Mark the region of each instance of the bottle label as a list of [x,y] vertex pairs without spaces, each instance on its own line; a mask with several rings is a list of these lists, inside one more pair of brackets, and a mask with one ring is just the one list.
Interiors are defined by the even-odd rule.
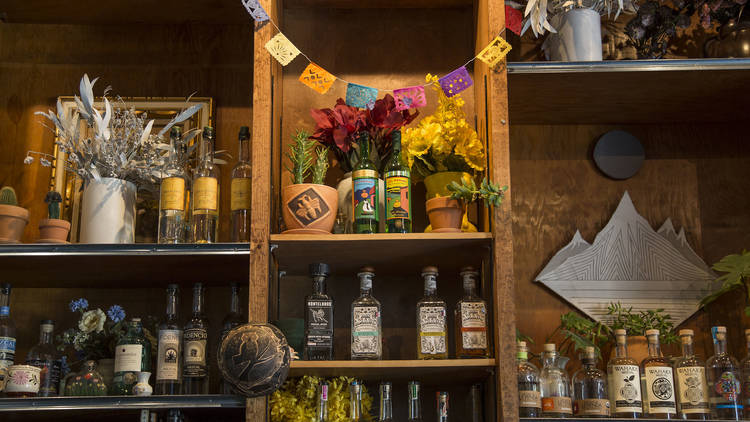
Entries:
[[639,367],[635,365],[612,365],[608,375],[609,381],[609,391],[612,401],[613,413],[624,413],[631,412],[642,413],[641,389],[639,371]]
[[676,413],[673,379],[673,371],[671,367],[658,366],[644,367],[646,392],[645,395],[648,401],[649,414],[660,413]]
[[438,306],[429,306],[419,308],[419,321],[420,343],[420,350],[422,354],[441,354],[446,352],[446,333],[445,308]]
[[169,178],[162,179],[160,191],[160,206],[162,210],[171,210],[184,211],[185,205],[185,179],[178,177],[167,177]]
[[542,408],[543,412],[554,413],[572,414],[572,401],[570,397],[545,397],[541,399],[542,403]]
[[306,302],[307,312],[306,345],[312,347],[332,347],[333,343],[333,300],[310,300]]
[[60,372],[61,364],[59,360],[52,360],[33,359],[25,361],[27,365],[41,368],[39,384],[39,395],[44,397],[57,395],[60,378]]
[[728,371],[722,373],[714,383],[713,388],[715,396],[710,399],[712,403],[716,404],[717,408],[731,409],[742,408],[740,403],[741,391],[741,384],[733,372]]
[[199,210],[218,211],[218,182],[216,178],[212,177],[200,177],[195,180],[193,188],[193,198],[194,204],[193,209]]
[[11,337],[0,337],[0,368],[8,367],[14,364],[16,345],[16,339]]
[[354,306],[352,313],[352,335],[351,354],[367,354],[378,353],[380,348],[379,343],[380,315],[376,306]]
[[0,306],[0,316],[9,316],[10,308],[9,306]]
[[379,180],[374,176],[373,178],[353,178],[353,195],[352,195],[354,215],[354,220],[379,220],[378,187]]
[[251,178],[234,178],[231,182],[231,211],[250,209],[251,205]]
[[118,345],[116,349],[114,371],[115,373],[122,372],[140,372],[142,368],[142,359],[143,345],[137,344],[126,344],[124,345]]
[[678,401],[680,412],[685,414],[700,413],[709,413],[710,411],[708,402],[705,371],[705,367],[688,367],[676,368],[676,385],[678,393]]
[[411,219],[410,201],[411,197],[410,173],[407,171],[391,171],[385,173],[386,207],[386,220],[401,219]]
[[574,415],[589,416],[601,416],[608,417],[610,414],[610,401],[607,399],[581,399],[575,401],[573,407]]
[[206,359],[207,331],[203,328],[192,328],[184,330],[183,334],[184,344],[184,362],[183,375],[189,377],[203,377],[207,375]]
[[541,394],[539,391],[519,390],[519,406],[523,408],[541,408]]
[[465,349],[487,349],[486,316],[486,308],[484,303],[479,302],[471,303],[462,303],[460,311],[461,317],[461,325],[462,347]]
[[157,367],[156,380],[179,381],[179,361],[181,353],[180,347],[183,334],[181,330],[160,330],[159,333],[157,359]]

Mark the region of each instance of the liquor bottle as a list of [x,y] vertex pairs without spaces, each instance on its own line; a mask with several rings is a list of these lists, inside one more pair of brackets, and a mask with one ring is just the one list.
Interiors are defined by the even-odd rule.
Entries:
[[473,384],[470,389],[471,417],[471,422],[485,422],[484,413],[483,395],[483,391],[482,384]]
[[184,207],[185,211],[184,220],[183,239],[181,243],[193,243],[192,220],[192,191],[193,193],[192,185],[194,177],[194,165],[189,155],[189,145],[185,142],[181,142],[179,145],[179,157],[178,161],[182,164],[183,172],[185,179]]
[[[238,283],[231,283],[231,288],[230,311],[225,317],[222,322],[222,329],[219,343],[219,347],[228,333],[234,328],[247,322],[247,319],[240,313],[240,302],[239,293],[240,287]],[[235,394],[234,390],[231,385],[231,384],[226,381],[222,383],[222,390],[224,394]]]
[[436,391],[437,411],[437,422],[449,422],[449,393],[445,391]]
[[321,381],[318,386],[317,390],[318,394],[318,404],[316,412],[315,422],[328,422],[328,390],[329,386],[326,381]]
[[202,283],[195,283],[193,289],[193,300],[192,317],[184,327],[183,334],[183,394],[208,394],[209,379],[207,363],[208,359],[208,330],[209,323],[204,313],[204,287]]
[[378,360],[382,358],[382,341],[381,308],[380,302],[372,296],[372,280],[375,270],[371,267],[363,267],[357,275],[360,281],[360,296],[351,304],[351,360]]
[[744,330],[746,342],[747,352],[746,357],[742,360],[740,364],[742,380],[743,408],[746,414],[750,413],[749,408],[750,410],[750,329]]
[[408,384],[408,422],[422,422],[421,392],[421,386],[420,382],[416,381],[410,381]]
[[185,198],[186,176],[183,166],[179,159],[179,151],[182,133],[178,126],[173,126],[170,133],[170,151],[165,170],[160,186],[160,197],[158,231],[158,244],[175,244],[183,242],[185,225]]
[[130,395],[133,387],[137,381],[137,372],[151,372],[151,344],[144,336],[142,324],[140,318],[132,318],[128,324],[128,331],[118,342],[115,352],[114,374],[112,391],[114,395]]
[[622,329],[616,329],[614,333],[615,335],[615,347],[607,365],[608,380],[610,397],[611,411],[613,417],[634,419],[642,416],[643,410],[639,369],[639,363],[634,359],[627,356],[627,351],[626,330]]
[[332,298],[326,294],[326,279],[330,273],[328,264],[323,263],[314,263],[309,266],[310,273],[313,280],[313,292],[305,298],[305,333],[303,359],[308,360],[333,360],[333,307],[334,303]]
[[484,358],[489,357],[489,351],[487,337],[486,302],[476,294],[476,279],[479,273],[471,267],[466,267],[461,270],[460,275],[463,281],[464,296],[458,303],[455,310],[455,329],[456,357],[461,358]]
[[352,173],[353,185],[353,193],[352,197],[353,205],[354,233],[363,234],[378,233],[379,229],[380,212],[379,207],[379,178],[377,170],[375,166],[371,161],[369,156],[370,152],[370,144],[369,135],[365,130],[359,133],[358,143],[360,148],[359,162],[355,165]]
[[526,342],[521,341],[517,343],[517,357],[519,401],[519,417],[540,417],[542,408],[541,401],[540,373],[538,369],[535,365],[528,361],[528,351]]
[[50,320],[42,320],[40,327],[40,340],[38,344],[31,348],[27,355],[26,364],[41,368],[38,397],[50,397],[57,396],[60,380],[60,376],[61,364],[59,356],[53,342],[54,321]]
[[349,387],[350,399],[350,410],[349,417],[348,421],[356,422],[359,421],[362,416],[362,398],[361,391],[362,385],[359,381],[355,380],[351,382]]
[[[11,284],[5,283],[0,286],[0,378],[2,378],[5,373],[4,369],[14,364],[16,345],[16,330],[15,325],[10,316],[10,304]],[[0,379],[0,381],[4,381],[4,379]]]
[[610,413],[610,403],[609,399],[606,374],[597,368],[597,357],[595,347],[585,347],[582,357],[583,367],[573,375],[574,415],[581,417],[608,417]]
[[674,365],[677,408],[680,419],[695,419],[704,420],[709,419],[710,413],[705,367],[703,362],[694,354],[693,343],[694,334],[693,330],[686,329],[679,331],[682,347],[682,356],[675,361]]
[[379,417],[378,421],[383,422],[393,422],[392,401],[392,384],[389,382],[381,382],[379,385],[380,402],[379,411]]
[[436,281],[438,273],[437,267],[429,266],[422,269],[422,276],[424,279],[424,296],[417,304],[417,359],[448,359],[447,344],[446,303],[436,295]]
[[543,366],[540,376],[542,411],[542,417],[563,418],[572,416],[572,401],[570,391],[570,382],[566,371],[558,366],[558,360],[559,356],[555,344],[544,344],[544,351],[542,356]]
[[251,182],[252,176],[250,162],[250,132],[248,126],[241,126],[239,134],[239,160],[232,170],[231,189],[231,242],[250,242]]
[[662,356],[660,349],[659,336],[659,330],[654,329],[650,329],[645,332],[648,343],[648,357],[644,358],[640,366],[641,373],[642,377],[645,381],[645,389],[643,389],[643,401],[648,403],[644,406],[649,416],[664,419],[676,419],[676,410],[674,381],[673,372],[669,359]]
[[193,190],[192,205],[192,230],[194,242],[200,244],[217,242],[218,230],[219,202],[219,172],[214,163],[214,130],[210,127],[205,127],[200,145],[198,162],[192,186]]
[[156,372],[154,392],[158,395],[180,395],[182,388],[182,348],[183,332],[180,326],[178,317],[179,303],[179,286],[171,283],[167,288],[166,318],[159,326],[158,339],[158,349],[156,361]]
[[727,353],[726,327],[716,326],[711,329],[715,354],[706,361],[707,382],[710,393],[709,397],[712,415],[713,419],[738,420],[743,419],[742,390],[739,364],[735,358]]
[[401,130],[396,130],[391,133],[392,145],[392,151],[391,156],[386,164],[384,171],[386,201],[385,206],[386,230],[389,233],[411,233],[412,229],[411,198],[411,187],[410,168],[403,160],[401,152]]

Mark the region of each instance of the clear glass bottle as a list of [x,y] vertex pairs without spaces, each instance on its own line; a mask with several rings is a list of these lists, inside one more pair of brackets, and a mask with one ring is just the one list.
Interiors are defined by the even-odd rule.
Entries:
[[693,342],[694,334],[693,330],[685,329],[679,331],[682,348],[682,356],[676,359],[673,365],[674,369],[678,416],[683,419],[704,420],[709,419],[710,409],[708,402],[708,393],[706,379],[705,365],[694,353]]
[[193,190],[192,205],[192,231],[195,244],[214,243],[218,241],[219,191],[219,169],[214,163],[214,130],[210,127],[204,127],[199,151],[198,162],[192,185]]
[[544,344],[544,351],[542,355],[543,366],[540,376],[542,411],[542,417],[563,418],[572,416],[572,401],[570,391],[570,381],[566,371],[558,366],[558,360],[559,356],[556,350],[555,344]]
[[726,327],[716,326],[711,329],[715,354],[706,361],[706,374],[708,387],[710,393],[709,397],[712,415],[713,419],[739,420],[743,418],[742,389],[739,363],[734,357],[728,354],[727,349]]
[[476,283],[479,273],[472,267],[461,268],[460,277],[462,278],[464,294],[456,306],[455,313],[455,330],[456,358],[489,358],[489,351],[487,333],[487,321],[486,302],[476,294]]
[[[0,369],[4,369],[14,364],[16,345],[16,327],[10,315],[10,306],[11,284],[5,283],[0,286]],[[6,372],[0,371],[1,374]]]
[[208,394],[209,384],[208,363],[208,332],[209,322],[205,316],[204,303],[205,290],[202,283],[195,283],[193,289],[193,300],[192,317],[184,327],[183,334],[183,394]]
[[625,329],[615,329],[615,346],[607,366],[609,392],[612,417],[634,419],[643,416],[639,363],[627,355],[627,334]]
[[326,381],[321,381],[318,386],[317,390],[318,396],[318,404],[316,412],[315,422],[328,422],[328,392],[329,386]]
[[381,382],[379,385],[379,416],[378,421],[383,422],[393,422],[392,399],[392,386],[391,382]]
[[156,360],[156,371],[154,391],[155,395],[180,395],[182,390],[182,352],[183,332],[179,322],[179,286],[175,284],[169,284],[166,290],[166,315],[164,321],[160,323],[158,335],[158,350]]
[[396,130],[391,133],[392,147],[392,152],[390,157],[384,168],[385,206],[386,232],[391,233],[411,233],[412,229],[411,194],[411,184],[410,169],[408,165],[404,162],[401,151],[401,130]]
[[436,396],[437,410],[436,408],[437,420],[439,422],[449,422],[449,393],[445,391],[436,391]]
[[359,421],[362,416],[362,398],[361,391],[362,385],[359,381],[355,380],[351,382],[349,387],[350,399],[350,406],[349,421],[355,422]]
[[334,301],[326,292],[326,279],[330,273],[328,264],[323,263],[315,263],[309,265],[310,274],[313,281],[313,292],[305,298],[305,332],[303,356],[304,360],[333,360],[333,337],[334,333],[333,326],[333,311]]
[[641,363],[640,368],[642,378],[645,382],[645,389],[642,389],[643,399],[648,404],[643,406],[645,407],[649,416],[661,419],[675,419],[677,411],[676,409],[675,394],[673,370],[669,359],[662,356],[660,348],[659,337],[659,330],[654,329],[650,329],[645,332],[648,343],[648,350],[649,356],[644,359]]
[[422,422],[421,391],[421,383],[417,381],[410,381],[408,384],[408,422]]
[[746,329],[744,332],[746,342],[747,354],[740,363],[741,373],[743,405],[743,409],[747,419],[750,413],[747,409],[750,409],[750,329]]
[[542,408],[541,399],[540,375],[539,370],[535,365],[528,361],[528,350],[526,342],[521,341],[517,343],[517,371],[519,398],[519,417],[540,417]]
[[140,318],[132,318],[128,324],[128,330],[125,336],[121,338],[116,347],[115,353],[114,374],[112,389],[113,395],[130,395],[133,387],[137,381],[137,372],[151,372],[151,344],[145,337],[142,325]]
[[38,397],[53,397],[58,395],[58,391],[60,380],[60,357],[53,343],[54,320],[42,320],[40,326],[40,340],[38,344],[31,348],[27,355],[26,364],[41,368]]
[[181,142],[179,145],[179,163],[182,165],[186,183],[185,187],[184,202],[184,206],[185,212],[184,221],[183,238],[182,243],[190,243],[194,242],[192,228],[192,185],[195,171],[193,162],[190,158],[189,149],[189,145],[185,142]]
[[354,167],[352,174],[353,183],[352,192],[354,228],[354,233],[361,234],[379,233],[380,212],[379,207],[379,178],[377,169],[370,159],[370,143],[369,134],[365,131],[361,131],[358,136],[358,143],[360,150],[359,162]]
[[170,150],[160,187],[160,199],[158,229],[158,244],[175,244],[183,242],[185,225],[185,199],[186,177],[184,167],[180,161],[180,149],[182,133],[180,126],[173,126],[170,132]]
[[421,274],[424,280],[424,295],[417,304],[417,359],[448,359],[447,344],[446,303],[436,295],[438,270],[437,267],[431,266],[424,267]]
[[231,242],[250,242],[251,191],[251,180],[252,175],[250,161],[250,131],[248,126],[241,126],[239,133],[239,160],[232,170],[231,191]]
[[[239,297],[240,285],[237,283],[231,283],[231,294],[229,312],[222,321],[222,329],[219,342],[219,347],[228,333],[234,328],[247,322],[247,320],[242,314],[240,310],[240,295]],[[222,382],[222,392],[225,394],[235,394],[234,390],[230,383],[226,382]]]
[[381,307],[380,302],[372,296],[372,280],[374,276],[374,269],[370,267],[363,267],[357,275],[360,282],[360,296],[351,304],[351,360],[377,360],[382,359],[382,340]]
[[574,415],[578,417],[609,417],[610,413],[610,404],[608,392],[607,378],[605,373],[597,368],[597,355],[594,347],[586,347],[582,355],[582,368],[573,375]]

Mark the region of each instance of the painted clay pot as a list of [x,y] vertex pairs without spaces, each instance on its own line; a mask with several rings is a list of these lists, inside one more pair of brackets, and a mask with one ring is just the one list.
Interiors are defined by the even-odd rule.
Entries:
[[336,189],[325,185],[311,184],[295,184],[282,187],[282,216],[287,229],[284,233],[307,234],[326,234],[331,233],[337,213],[337,204],[338,194]]
[[42,219],[39,223],[40,236],[36,243],[68,243],[67,240],[71,225],[69,221],[58,219]]
[[8,369],[7,381],[5,387],[5,394],[9,397],[33,397],[37,396],[39,389],[41,368],[36,367],[29,365],[11,365]]
[[143,371],[138,373],[138,381],[133,387],[132,391],[133,395],[138,396],[148,396],[152,395],[153,391],[153,387],[149,384],[149,380],[151,373]]
[[443,196],[426,200],[426,209],[432,230],[432,232],[442,233],[449,232],[460,232],[463,218],[464,210],[461,202]]
[[4,205],[0,205],[0,243],[20,243],[20,241],[27,223],[29,222],[29,211],[26,209],[18,206],[2,204]]

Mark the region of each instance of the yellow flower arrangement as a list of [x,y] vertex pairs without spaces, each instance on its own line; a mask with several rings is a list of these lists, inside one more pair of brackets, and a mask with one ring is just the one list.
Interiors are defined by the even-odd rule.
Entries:
[[438,95],[438,106],[436,112],[422,119],[416,127],[405,129],[402,136],[402,153],[405,160],[411,168],[414,175],[420,178],[442,171],[463,171],[468,172],[483,171],[485,158],[483,144],[475,130],[467,122],[462,108],[466,102],[458,95],[447,97],[443,92],[439,85],[437,76],[427,74],[425,82],[430,83]]
[[[323,378],[312,376],[304,376],[298,379],[289,380],[278,390],[271,395],[271,422],[307,422],[315,420],[315,415],[318,403],[317,388]],[[328,392],[328,420],[332,422],[348,422],[350,397],[349,392],[349,385],[355,379],[348,377],[339,377],[328,380],[329,387]],[[362,421],[374,421],[370,413],[374,400],[363,385],[362,390]]]

